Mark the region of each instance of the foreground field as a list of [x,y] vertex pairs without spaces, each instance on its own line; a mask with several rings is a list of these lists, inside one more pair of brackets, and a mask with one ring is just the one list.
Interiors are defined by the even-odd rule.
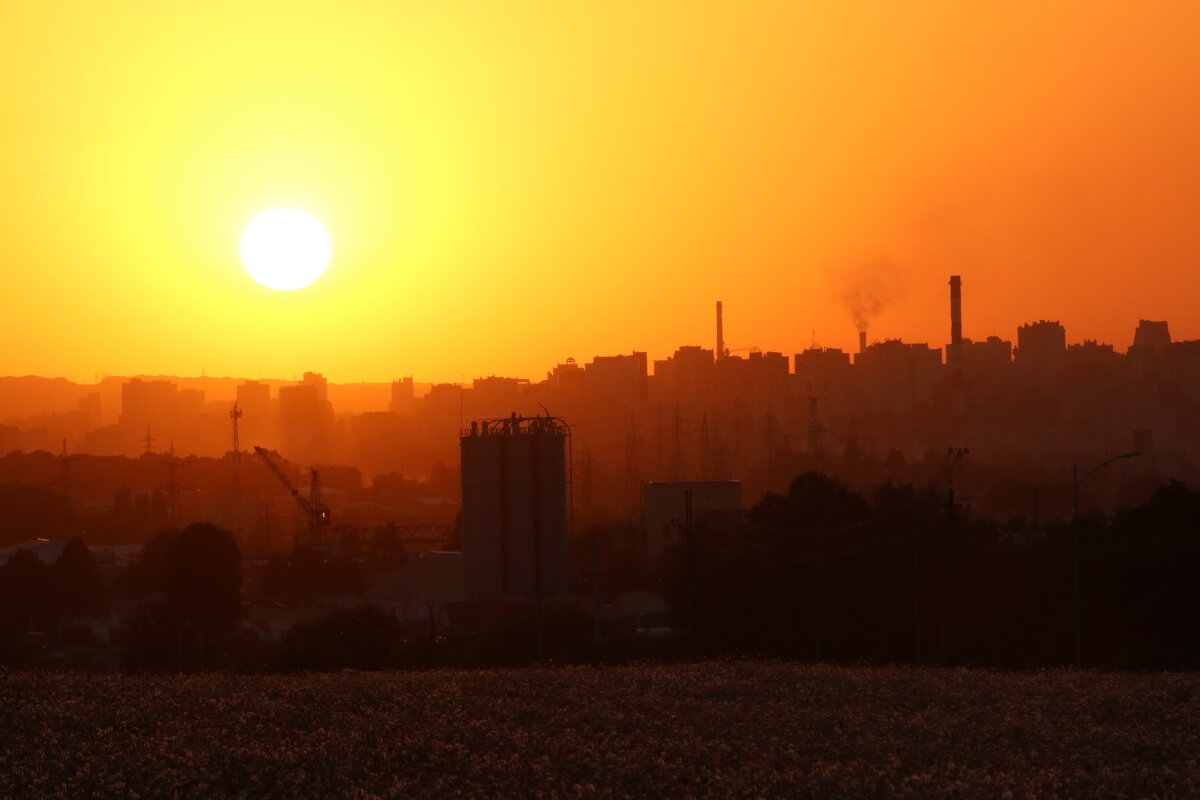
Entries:
[[1200,797],[1200,675],[1128,675],[1058,672],[1015,674],[933,669],[815,667],[744,662],[691,665],[265,676],[98,676],[0,673],[0,797],[533,797],[544,796],[987,797]]

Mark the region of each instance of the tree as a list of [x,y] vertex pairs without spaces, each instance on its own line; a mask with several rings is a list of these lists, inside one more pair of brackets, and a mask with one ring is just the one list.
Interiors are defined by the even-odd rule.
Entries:
[[189,526],[167,544],[165,563],[163,593],[166,604],[179,618],[203,625],[211,631],[225,630],[235,622],[239,611],[241,578],[240,573],[241,553],[232,533],[209,523],[196,523]]
[[260,593],[265,596],[280,595],[347,595],[360,596],[367,589],[367,580],[363,569],[344,556],[327,556],[310,550],[296,549],[289,560],[275,555],[260,572]]
[[46,488],[14,482],[0,485],[0,546],[12,545],[35,537],[50,538],[59,538],[72,535],[79,530],[79,522],[67,498]]
[[107,594],[91,553],[81,539],[75,537],[68,542],[60,556],[51,569],[51,575],[56,609],[60,617],[80,617],[102,613],[107,604]]
[[194,523],[180,532],[164,532],[147,543],[130,577],[130,586],[147,600],[132,627],[127,645],[127,661],[131,666],[181,669],[199,666],[221,666],[231,654],[236,631],[235,624],[240,604],[240,551],[231,532],[208,523]]
[[281,663],[285,668],[298,669],[378,668],[387,664],[389,659],[403,644],[403,626],[396,618],[374,605],[351,609],[337,609],[318,619],[296,624],[285,634],[282,645]]
[[18,632],[46,631],[51,627],[52,619],[49,606],[49,567],[28,550],[20,549],[0,568],[0,624],[7,630]]

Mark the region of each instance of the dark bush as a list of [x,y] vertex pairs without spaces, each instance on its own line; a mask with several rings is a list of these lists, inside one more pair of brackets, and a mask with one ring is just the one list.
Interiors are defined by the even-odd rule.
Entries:
[[297,624],[284,635],[280,655],[280,665],[285,669],[321,670],[347,668],[360,669],[374,669],[392,665],[404,643],[404,628],[397,619],[378,607],[368,605],[363,607],[337,609],[322,618]]

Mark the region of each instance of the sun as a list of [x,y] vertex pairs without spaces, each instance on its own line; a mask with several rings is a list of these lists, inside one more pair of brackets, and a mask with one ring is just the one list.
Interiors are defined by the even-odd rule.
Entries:
[[281,208],[260,213],[246,228],[241,238],[240,249],[241,260],[247,272],[260,284],[271,289],[289,291],[306,287],[318,279],[325,271],[331,255],[331,242],[323,226],[316,218],[301,209]]

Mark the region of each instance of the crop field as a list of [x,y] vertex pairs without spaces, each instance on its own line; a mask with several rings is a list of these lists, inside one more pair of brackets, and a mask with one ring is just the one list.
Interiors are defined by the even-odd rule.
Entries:
[[248,676],[217,674],[162,676],[0,673],[0,797],[756,797],[963,797],[967,798],[1200,797],[1200,674],[1120,674],[1056,671],[1029,674],[921,668],[852,668],[734,661],[678,665]]

